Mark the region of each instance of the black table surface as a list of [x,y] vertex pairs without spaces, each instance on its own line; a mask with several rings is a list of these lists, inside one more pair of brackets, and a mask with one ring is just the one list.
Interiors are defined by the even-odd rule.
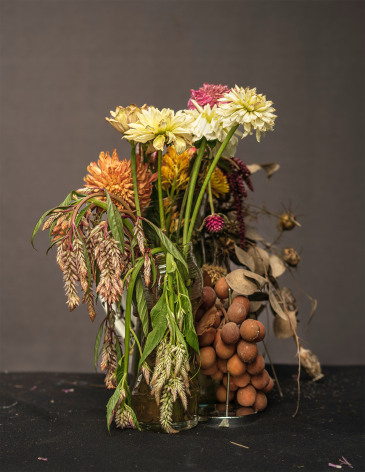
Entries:
[[[269,395],[269,406],[255,421],[237,428],[214,428],[204,422],[191,430],[172,435],[111,428],[111,434],[106,430],[105,407],[111,392],[104,388],[102,374],[44,373],[1,373],[1,471],[172,471],[281,471],[335,471],[328,463],[340,465],[339,459],[343,456],[351,463],[354,471],[364,471],[364,378],[365,368],[360,366],[323,367],[325,378],[313,383],[306,375],[302,374],[300,410],[296,417],[292,417],[296,407],[297,386],[295,366],[276,366],[284,397],[280,398],[276,389]],[[342,470],[351,471],[349,466],[342,464]]]

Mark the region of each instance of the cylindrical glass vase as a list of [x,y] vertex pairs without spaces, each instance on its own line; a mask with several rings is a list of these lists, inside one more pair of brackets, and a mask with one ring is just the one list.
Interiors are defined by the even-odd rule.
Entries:
[[[181,431],[189,429],[198,424],[198,418],[200,387],[197,375],[197,366],[196,357],[193,351],[189,352],[189,386],[190,394],[187,395],[187,408],[184,407],[179,397],[179,395],[173,403],[172,422],[171,426],[174,431]],[[155,397],[151,392],[152,388],[146,381],[144,376],[140,373],[138,377],[132,393],[132,406],[137,417],[140,426],[142,430],[149,430],[159,432],[166,432],[160,422],[160,407],[157,405]],[[192,247],[190,246],[185,251],[187,263],[189,271],[189,279],[187,282],[187,287],[194,315],[199,304],[202,292],[203,282],[202,275],[193,253]],[[161,253],[156,256],[157,274],[157,279],[155,285],[150,289],[145,288],[145,294],[149,316],[152,309],[157,302],[162,293],[164,278],[166,271],[165,254]],[[156,348],[146,360],[152,371],[155,365],[156,353]],[[184,248],[180,248],[182,253]]]

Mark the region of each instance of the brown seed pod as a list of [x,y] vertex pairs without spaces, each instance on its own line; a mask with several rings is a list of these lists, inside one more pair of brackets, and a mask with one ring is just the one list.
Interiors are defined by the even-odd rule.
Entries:
[[253,405],[254,405],[256,397],[256,392],[255,388],[251,385],[246,386],[246,387],[238,389],[237,394],[237,402],[242,406],[249,407]]
[[225,277],[223,277],[219,279],[215,285],[215,291],[218,298],[223,299],[227,299],[229,296],[229,287],[226,281]]
[[221,372],[226,373],[228,372],[227,364],[227,360],[225,359],[218,358],[218,367]]
[[198,336],[202,335],[209,328],[213,325],[216,319],[217,313],[217,309],[213,305],[203,316],[198,323],[196,327],[196,332]]
[[233,356],[233,355],[236,351],[236,345],[230,344],[232,345],[229,345],[225,344],[221,339],[217,344],[215,348],[216,350],[217,356],[222,359],[228,359]]
[[266,332],[265,326],[260,321],[256,321],[260,328],[260,332],[258,338],[257,337],[256,342],[260,342],[261,341],[265,338]]
[[218,309],[215,321],[213,325],[214,328],[218,328],[221,322],[221,318],[223,315],[222,311]]
[[212,367],[211,367],[207,369],[201,369],[201,372],[205,375],[213,375],[218,372],[218,368],[217,361],[215,361],[215,362]]
[[208,328],[203,335],[199,336],[198,335],[199,346],[204,347],[204,346],[208,346],[212,344],[215,338],[216,334],[216,329],[213,327],[209,328]]
[[[219,386],[216,392],[216,397],[218,401],[222,403],[226,401],[227,392],[226,388],[222,385],[220,386]],[[234,393],[235,392],[231,391],[229,393],[229,401],[232,401],[234,397]]]
[[292,248],[285,248],[282,253],[282,256],[285,261],[289,265],[293,267],[296,267],[301,259],[298,253]]
[[263,411],[267,406],[267,398],[264,392],[257,392],[255,402],[253,407],[255,411]]
[[223,372],[218,369],[215,374],[211,375],[211,377],[213,380],[220,381],[222,380],[224,375]]
[[216,353],[214,349],[210,346],[207,347],[202,347],[204,348],[200,349],[201,363],[201,369],[208,369],[213,366],[216,360]]
[[258,390],[262,390],[268,385],[270,378],[269,374],[265,369],[263,372],[257,375],[255,375],[251,376],[251,384]]
[[242,375],[233,377],[233,379],[236,385],[241,388],[245,387],[250,383],[251,377],[247,372],[243,374]]
[[236,344],[238,341],[240,337],[240,330],[237,324],[233,322],[229,322],[222,327],[221,336],[222,341],[226,343],[227,344]]
[[241,340],[237,345],[237,353],[241,360],[242,361],[248,364],[253,363],[256,358],[258,354],[258,349],[256,344],[254,343],[249,343],[243,340]]
[[233,376],[239,376],[245,373],[246,372],[246,368],[245,364],[241,361],[237,354],[235,354],[228,360],[227,365],[228,372]]
[[261,373],[265,368],[265,361],[262,355],[258,354],[258,355],[253,363],[247,365],[247,372],[252,375],[257,375]]
[[201,302],[204,307],[204,308],[208,309],[213,306],[216,300],[216,294],[213,288],[211,287],[204,287],[202,293]]
[[[232,377],[230,377],[230,391],[235,391],[239,388],[238,387],[232,379]],[[224,375],[223,380],[223,384],[226,389],[227,389],[228,377],[227,375]]]
[[238,295],[234,298],[233,299],[232,304],[238,303],[243,305],[246,308],[247,314],[250,310],[250,302],[248,298],[241,295]]
[[203,316],[205,312],[204,308],[200,307],[196,312],[195,318],[196,322],[200,321],[200,320]]
[[295,215],[289,211],[282,213],[279,218],[278,227],[280,231],[289,231],[293,229],[296,225],[299,226],[301,225],[296,221]]
[[253,408],[247,407],[241,407],[236,410],[236,416],[244,416],[249,415],[254,413],[254,412]]
[[266,387],[265,386],[262,390],[262,392],[266,394],[270,393],[274,386],[274,381],[270,376],[269,382]]
[[245,319],[247,315],[247,313],[246,309],[243,304],[235,303],[237,304],[232,304],[227,311],[228,320],[237,324],[241,324]]
[[258,337],[260,333],[260,328],[256,320],[250,319],[246,319],[241,325],[239,331],[240,334],[242,338],[243,339],[248,342],[252,342],[256,340]]

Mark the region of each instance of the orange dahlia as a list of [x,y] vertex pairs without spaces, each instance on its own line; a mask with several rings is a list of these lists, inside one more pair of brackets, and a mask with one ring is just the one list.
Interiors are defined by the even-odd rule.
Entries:
[[[133,209],[135,208],[131,163],[125,159],[122,161],[119,160],[116,150],[114,150],[112,156],[107,152],[100,152],[98,163],[91,162],[87,169],[89,173],[84,179],[86,183],[85,188],[93,189],[97,191],[104,188],[110,193],[120,197]],[[148,168],[148,164],[143,164],[139,155],[136,156],[137,170],[137,179],[139,200],[141,208],[145,208],[149,205],[152,188],[152,183],[157,177],[151,174]]]

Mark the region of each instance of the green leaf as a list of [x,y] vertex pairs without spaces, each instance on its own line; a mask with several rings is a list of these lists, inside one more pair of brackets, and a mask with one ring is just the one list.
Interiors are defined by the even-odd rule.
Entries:
[[108,430],[110,433],[110,426],[112,422],[114,415],[114,410],[119,400],[120,396],[120,395],[126,374],[124,374],[121,380],[118,384],[113,394],[110,398],[107,404],[107,424]]
[[56,240],[54,240],[50,246],[48,248],[46,252],[46,254],[47,256],[49,252],[55,244],[65,239],[68,236],[62,236]]
[[119,359],[116,371],[116,378],[118,385],[121,380],[122,380],[124,373],[124,355]]
[[108,222],[112,233],[114,238],[119,244],[121,251],[124,252],[124,235],[123,222],[121,217],[116,207],[113,203],[106,189],[105,190],[107,201],[107,212]]
[[169,253],[177,260],[179,261],[186,272],[187,273],[183,275],[187,275],[188,271],[188,267],[186,262],[183,256],[182,255],[171,240],[156,226],[151,222],[145,219],[143,220],[151,226],[158,236],[161,242],[162,246],[164,246]]
[[104,320],[103,320],[98,331],[95,343],[94,350],[94,362],[95,370],[97,370],[97,363],[99,356],[99,349],[103,332],[104,324]]
[[132,417],[136,427],[139,430],[137,431],[141,431],[141,429],[139,425],[139,423],[135,414],[132,408],[130,408],[130,411],[129,411]]
[[43,223],[46,217],[54,211],[57,207],[55,207],[45,212],[38,221],[33,230],[32,236],[31,239],[31,245],[35,248],[33,243],[35,235],[36,235],[39,229]]
[[152,283],[152,288],[155,284],[157,279],[157,272],[154,260],[152,256],[152,255],[149,256],[150,258],[152,273],[153,280]]
[[118,336],[116,336],[116,343],[115,347],[116,345],[117,359],[118,361],[123,357],[122,354],[121,346],[119,340]]
[[81,220],[89,208],[90,208],[91,204],[87,204],[84,209],[78,214],[76,219],[75,222],[76,227],[78,226]]
[[147,336],[148,332],[149,325],[148,318],[148,312],[146,300],[144,292],[143,285],[141,278],[136,279],[136,285],[135,289],[136,299],[137,310],[141,321],[144,334]]

